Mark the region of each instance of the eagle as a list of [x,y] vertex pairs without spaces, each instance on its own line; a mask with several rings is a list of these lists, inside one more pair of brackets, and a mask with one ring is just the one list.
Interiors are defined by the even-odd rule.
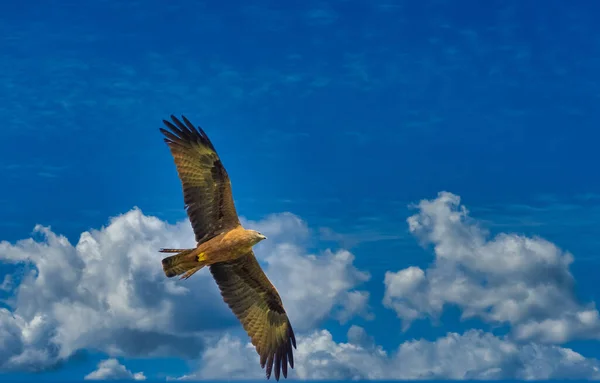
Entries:
[[185,208],[193,229],[197,245],[192,249],[160,249],[160,253],[175,253],[161,260],[163,271],[168,278],[181,275],[180,279],[187,279],[207,265],[224,300],[243,326],[259,356],[261,368],[266,369],[266,378],[270,379],[274,367],[275,380],[279,380],[281,372],[287,379],[288,365],[294,367],[292,347],[296,348],[295,335],[277,290],[265,274],[254,255],[253,246],[267,238],[258,231],[245,229],[241,224],[233,201],[231,183],[227,172],[211,141],[201,127],[194,127],[186,117],[182,116],[182,121],[171,115],[171,121],[162,120],[167,129],[159,128],[173,157],[182,186]]

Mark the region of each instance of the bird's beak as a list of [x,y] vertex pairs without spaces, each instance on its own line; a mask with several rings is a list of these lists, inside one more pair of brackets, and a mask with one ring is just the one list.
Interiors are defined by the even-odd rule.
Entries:
[[264,240],[268,238],[264,235],[262,235],[262,240]]

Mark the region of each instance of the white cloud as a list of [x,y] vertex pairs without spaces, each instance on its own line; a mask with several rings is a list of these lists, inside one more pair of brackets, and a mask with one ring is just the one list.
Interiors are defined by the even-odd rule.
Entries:
[[[406,341],[389,356],[381,347],[374,345],[359,328],[350,328],[347,343],[336,343],[327,330],[315,331],[298,339],[298,348],[295,358],[296,365],[292,377],[300,379],[335,380],[392,379],[534,379],[569,378],[600,379],[600,363],[594,359],[587,359],[572,350],[555,346],[531,344],[521,345],[478,330],[470,330],[463,334],[451,333],[434,341],[420,340]],[[198,373],[186,376],[184,380],[221,378],[225,376],[231,379],[260,379],[264,375],[253,356],[255,352],[249,344],[227,335],[205,350]]]
[[98,368],[94,371],[85,376],[84,380],[146,380],[146,378],[142,372],[134,373],[126,369],[126,367],[119,363],[119,361],[113,358],[101,361],[98,365]]
[[[45,227],[37,226],[35,237],[14,243],[0,242],[0,262],[14,263],[24,269],[22,278],[16,281],[11,311],[0,308],[0,332],[4,340],[0,346],[0,371],[43,369],[69,357],[81,349],[93,349],[114,356],[178,356],[188,358],[199,358],[206,335],[233,326],[237,329],[240,325],[223,301],[208,270],[203,270],[187,281],[165,278],[160,263],[162,256],[157,250],[162,247],[183,248],[194,246],[193,234],[188,222],[170,225],[156,218],[143,215],[139,209],[134,210],[113,219],[107,227],[82,233],[76,245]],[[326,252],[319,256],[307,255],[301,244],[308,231],[305,223],[292,214],[280,214],[255,223],[269,236],[268,246],[259,249],[258,253],[267,273],[280,292],[295,329],[300,331],[314,326],[332,314],[345,321],[356,313],[367,316],[367,292],[355,291],[355,287],[369,276],[353,267],[353,256],[346,251]]]
[[384,305],[395,310],[405,330],[413,320],[426,317],[438,318],[446,304],[456,305],[463,311],[462,318],[477,317],[494,324],[510,324],[512,329],[511,335],[520,340],[533,340],[545,343],[562,343],[579,338],[600,338],[600,319],[593,303],[585,305],[578,302],[574,293],[574,280],[568,268],[574,257],[546,240],[507,233],[502,233],[492,238],[477,222],[470,218],[465,207],[460,205],[460,197],[443,191],[435,200],[423,200],[418,205],[418,213],[408,218],[409,230],[425,244],[434,244],[435,262],[426,270],[416,267],[411,267],[395,272],[386,272]]
[[[219,328],[218,320],[227,321],[231,314],[214,299],[217,293],[209,276],[204,275],[185,285],[164,278],[157,249],[168,244],[176,247],[190,245],[193,241],[191,230],[185,225],[170,226],[155,218],[145,216],[137,209],[112,220],[108,227],[83,233],[75,247],[65,237],[57,235],[48,228],[37,226],[35,231],[43,236],[41,240],[27,239],[13,245],[6,242],[0,243],[0,261],[22,263],[26,268],[15,293],[12,313],[2,317],[17,327],[22,349],[13,349],[13,355],[0,360],[0,368],[11,370],[29,369],[30,362],[35,356],[37,365],[42,368],[70,356],[79,349],[90,348],[116,355],[150,355],[166,353],[194,357],[202,346],[200,338],[192,336],[195,331]],[[201,313],[207,309],[212,310],[217,319],[207,318]],[[192,299],[199,305],[187,305]]]

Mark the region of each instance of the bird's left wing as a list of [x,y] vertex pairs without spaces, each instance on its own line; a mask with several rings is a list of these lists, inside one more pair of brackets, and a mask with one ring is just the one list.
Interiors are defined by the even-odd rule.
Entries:
[[248,334],[260,357],[261,368],[266,368],[266,375],[269,379],[274,366],[275,380],[279,380],[280,370],[286,378],[288,363],[293,368],[294,364],[292,346],[296,348],[295,336],[279,295],[277,291],[261,268],[252,251],[236,260],[218,263],[211,265],[210,270],[219,287],[222,297],[240,321]]
[[164,120],[162,121],[170,131],[161,128],[160,130],[164,135],[175,162],[178,174],[182,184],[185,206],[198,243],[202,243],[223,232],[234,228],[240,224],[233,200],[230,179],[212,143],[201,127],[195,128],[186,117],[182,116],[183,122],[171,115],[172,122]]

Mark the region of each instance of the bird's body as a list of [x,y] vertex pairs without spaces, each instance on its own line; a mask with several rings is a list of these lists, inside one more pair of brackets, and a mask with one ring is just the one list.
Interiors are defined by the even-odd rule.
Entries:
[[254,230],[246,230],[240,223],[233,201],[229,177],[213,145],[201,127],[196,128],[183,116],[183,122],[171,115],[172,122],[163,121],[169,130],[161,129],[173,156],[182,185],[186,210],[195,234],[197,245],[194,249],[161,249],[162,253],[177,253],[161,260],[166,277],[181,275],[185,280],[208,265],[224,300],[243,325],[259,355],[261,367],[266,368],[267,379],[273,370],[277,381],[281,372],[286,378],[288,365],[294,367],[292,347],[296,347],[295,335],[279,295],[255,258],[252,247],[267,237]]
[[223,233],[200,244],[195,249],[160,249],[164,253],[179,253],[163,259],[162,263],[164,272],[167,277],[171,277],[185,273],[181,279],[187,279],[195,272],[206,266],[221,262],[236,260],[252,251],[252,247],[263,239],[267,239],[263,235],[253,230],[246,230],[241,225],[231,230]]

